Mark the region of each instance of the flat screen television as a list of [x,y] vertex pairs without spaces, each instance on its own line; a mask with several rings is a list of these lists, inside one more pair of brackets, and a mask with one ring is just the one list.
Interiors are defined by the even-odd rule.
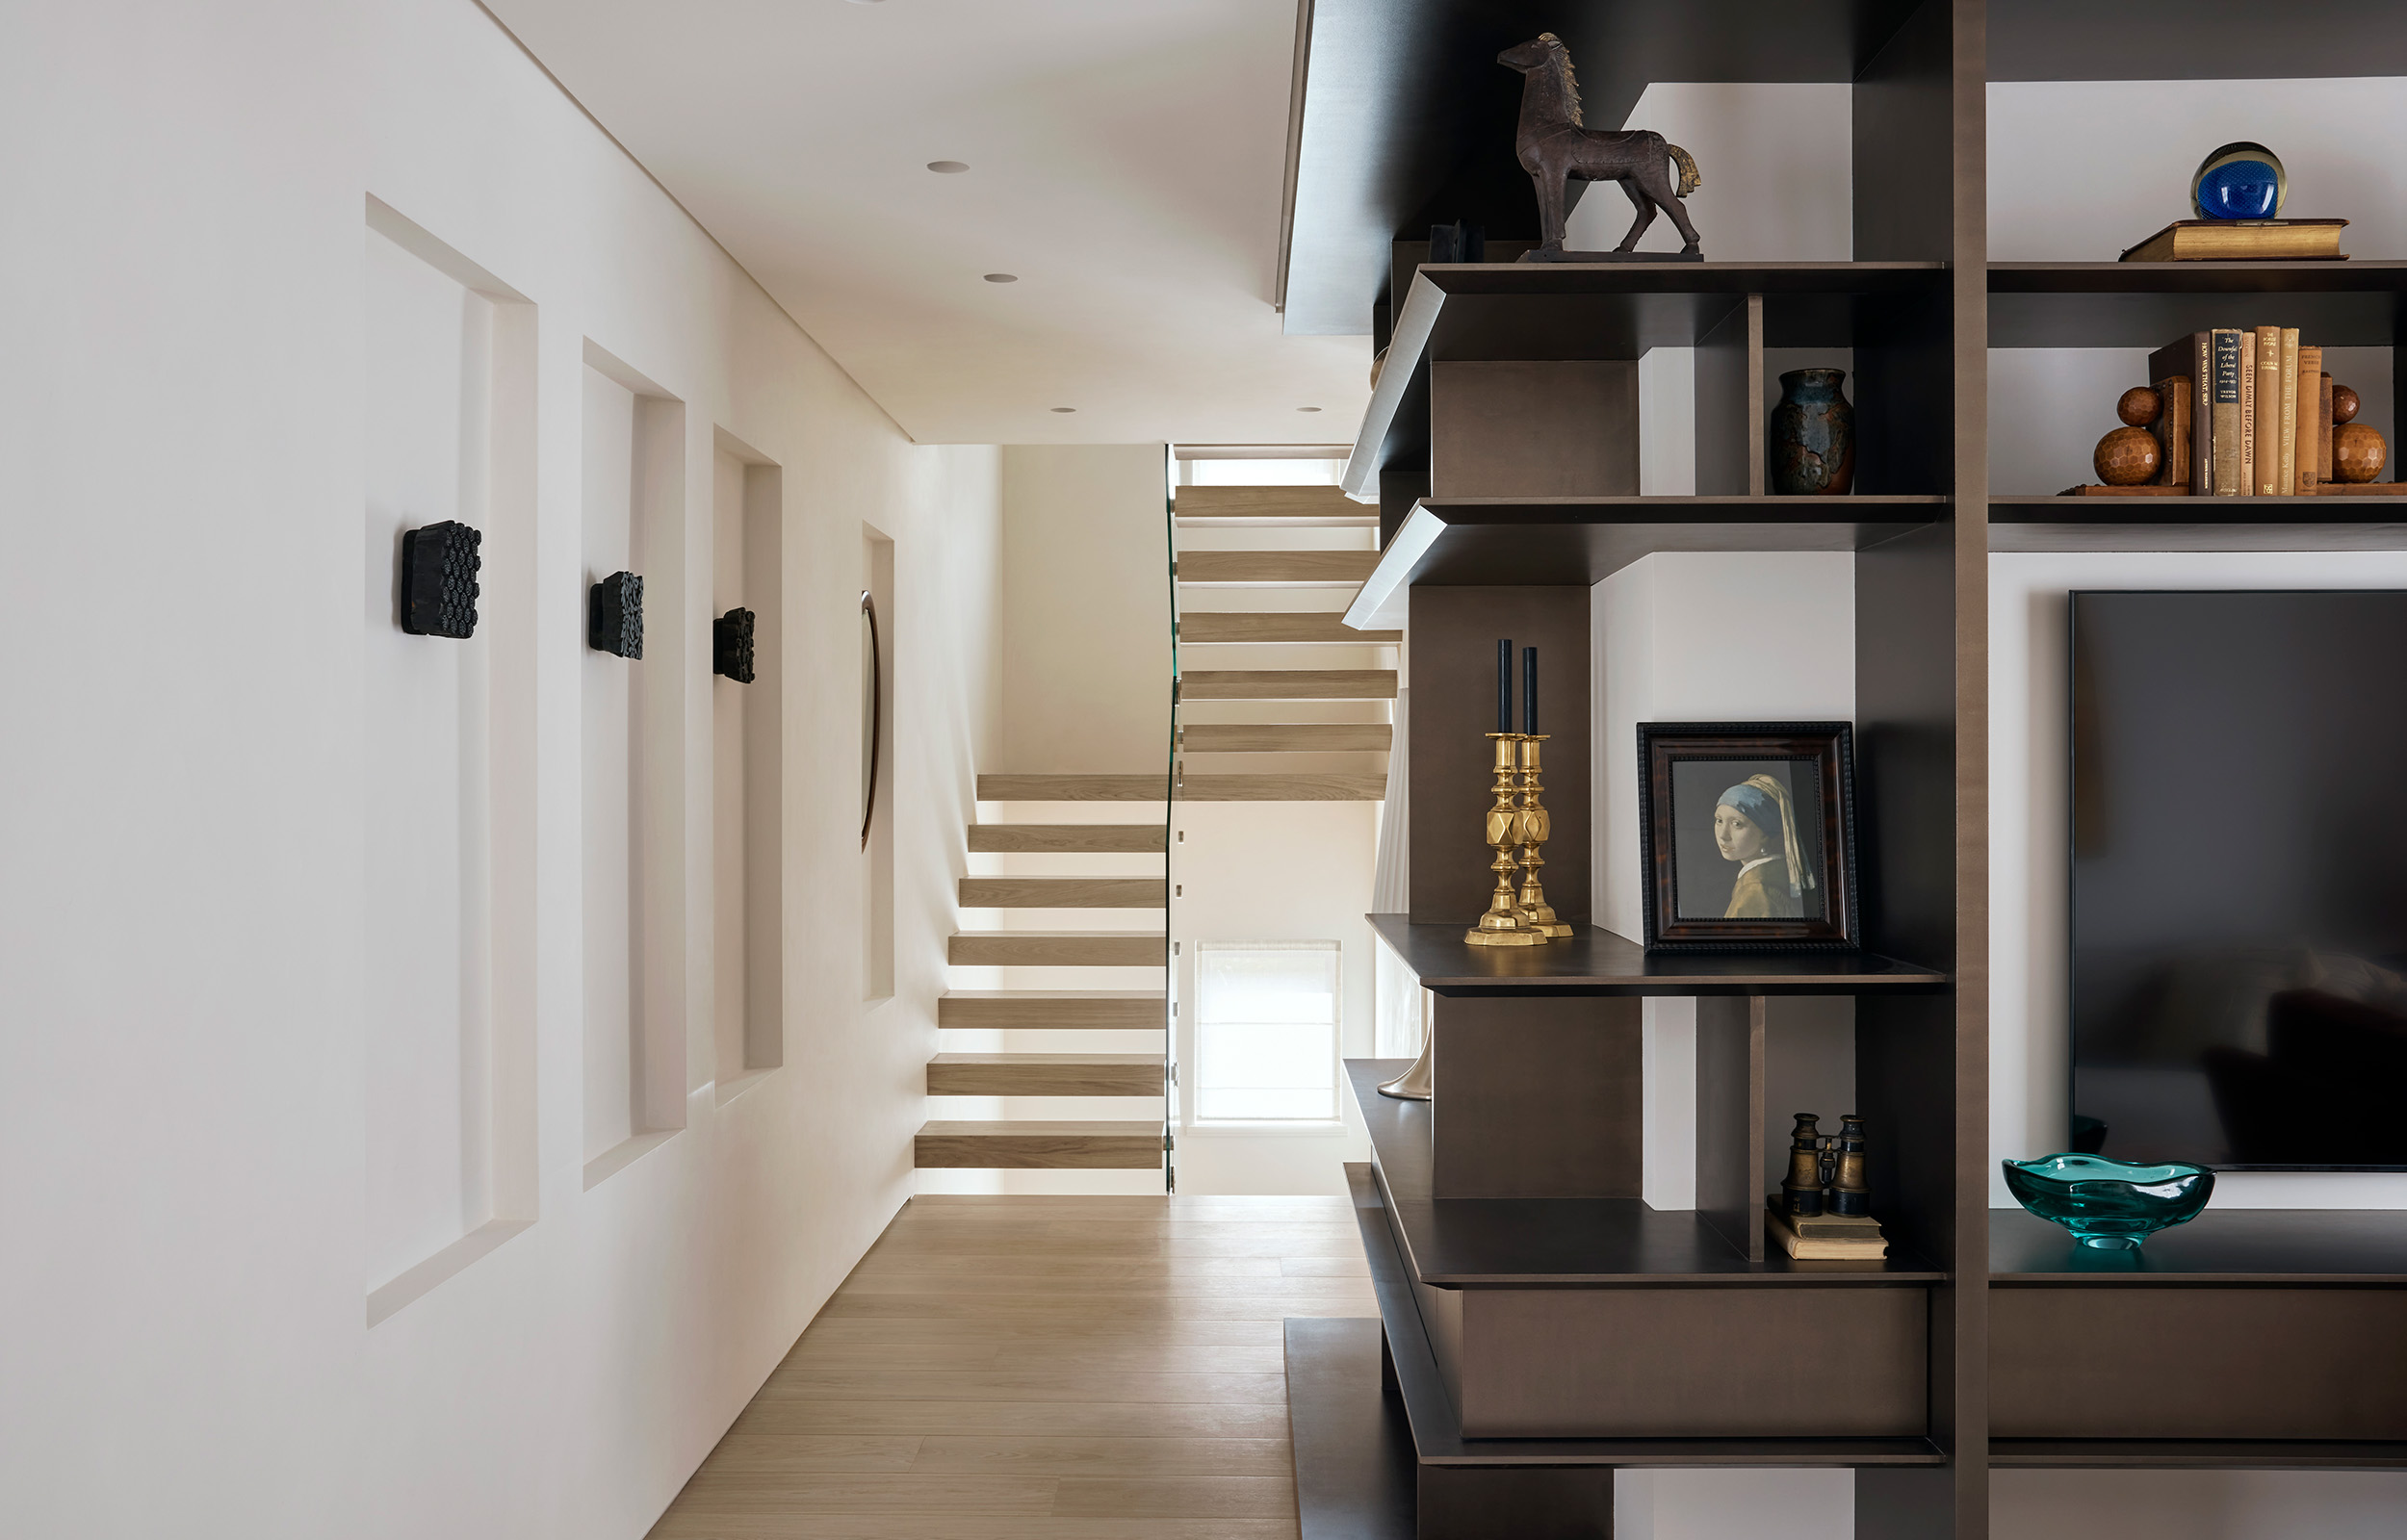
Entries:
[[2187,1160],[2229,1168],[2407,1169],[2407,591],[2097,592],[2071,595],[2071,1147],[2131,1161]]

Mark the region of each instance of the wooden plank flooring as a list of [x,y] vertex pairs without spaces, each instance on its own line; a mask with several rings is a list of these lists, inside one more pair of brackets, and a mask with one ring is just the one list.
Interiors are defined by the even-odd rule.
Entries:
[[653,1530],[653,1540],[1286,1540],[1298,1535],[1281,1349],[1284,1318],[1377,1314],[1353,1218],[1344,1198],[982,1197],[914,1198],[815,1321]]

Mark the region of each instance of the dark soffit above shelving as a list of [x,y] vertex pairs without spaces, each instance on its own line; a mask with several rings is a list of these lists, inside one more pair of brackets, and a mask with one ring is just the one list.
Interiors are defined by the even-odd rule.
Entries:
[[1291,334],[1368,333],[1371,304],[1386,278],[1394,237],[1462,218],[1499,239],[1535,239],[1538,221],[1530,182],[1513,156],[1521,77],[1494,62],[1498,52],[1551,31],[1571,50],[1589,124],[1618,128],[1649,82],[1836,82],[1851,80],[1915,8],[1913,0],[1311,0],[1311,32],[1287,278],[1285,324]]

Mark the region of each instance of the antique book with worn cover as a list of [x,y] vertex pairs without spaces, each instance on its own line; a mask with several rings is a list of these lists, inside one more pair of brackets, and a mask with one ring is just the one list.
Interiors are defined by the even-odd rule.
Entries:
[[2122,254],[2119,260],[2129,262],[2216,260],[2347,260],[2339,249],[2340,232],[2349,222],[2344,219],[2278,219],[2270,220],[2179,220]]

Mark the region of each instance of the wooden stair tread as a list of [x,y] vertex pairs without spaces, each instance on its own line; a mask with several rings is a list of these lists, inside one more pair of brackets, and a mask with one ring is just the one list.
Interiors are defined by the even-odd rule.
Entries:
[[1324,773],[1320,774],[1187,774],[1181,782],[1181,800],[1191,802],[1270,801],[1384,801],[1387,781],[1384,773]]
[[1324,584],[1359,584],[1370,576],[1380,556],[1375,551],[1208,551],[1181,552],[1177,558],[1177,581],[1183,584],[1315,585]]
[[965,877],[959,880],[959,902],[966,908],[1090,908],[1162,909],[1166,907],[1166,878],[1155,877]]
[[919,1168],[1140,1168],[1161,1167],[1163,1129],[1159,1122],[1131,1120],[930,1120],[915,1137],[915,1164]]
[[1128,775],[1065,773],[979,774],[976,790],[976,800],[990,802],[1038,801],[1113,801],[1162,802],[1168,799],[1167,776],[1159,774]]
[[975,824],[969,829],[969,850],[973,853],[1164,853],[1167,849],[1167,826],[1156,824]]
[[1175,489],[1174,512],[1181,522],[1241,524],[1257,527],[1273,526],[1375,527],[1380,520],[1377,505],[1354,501],[1336,485],[1308,486],[1187,486]]
[[1393,726],[1383,723],[1334,724],[1314,723],[1210,724],[1186,724],[1180,731],[1180,747],[1196,753],[1242,753],[1388,751],[1392,746]]
[[1397,691],[1397,670],[1347,670],[1293,669],[1289,670],[1181,670],[1178,694],[1183,701],[1234,700],[1393,700]]
[[1111,931],[967,931],[954,933],[948,939],[947,962],[954,964],[999,966],[1161,966],[1168,938],[1163,932]]
[[1161,1053],[1147,1054],[941,1053],[929,1062],[925,1087],[929,1095],[1158,1096],[1164,1091],[1165,1070]]
[[975,1028],[1100,1030],[1161,1030],[1165,1027],[1166,992],[1154,990],[950,990],[938,996],[938,1026],[947,1028]]
[[1178,640],[1187,643],[1293,643],[1331,645],[1400,643],[1401,630],[1356,630],[1346,627],[1338,613],[1215,611],[1182,613],[1178,622]]

